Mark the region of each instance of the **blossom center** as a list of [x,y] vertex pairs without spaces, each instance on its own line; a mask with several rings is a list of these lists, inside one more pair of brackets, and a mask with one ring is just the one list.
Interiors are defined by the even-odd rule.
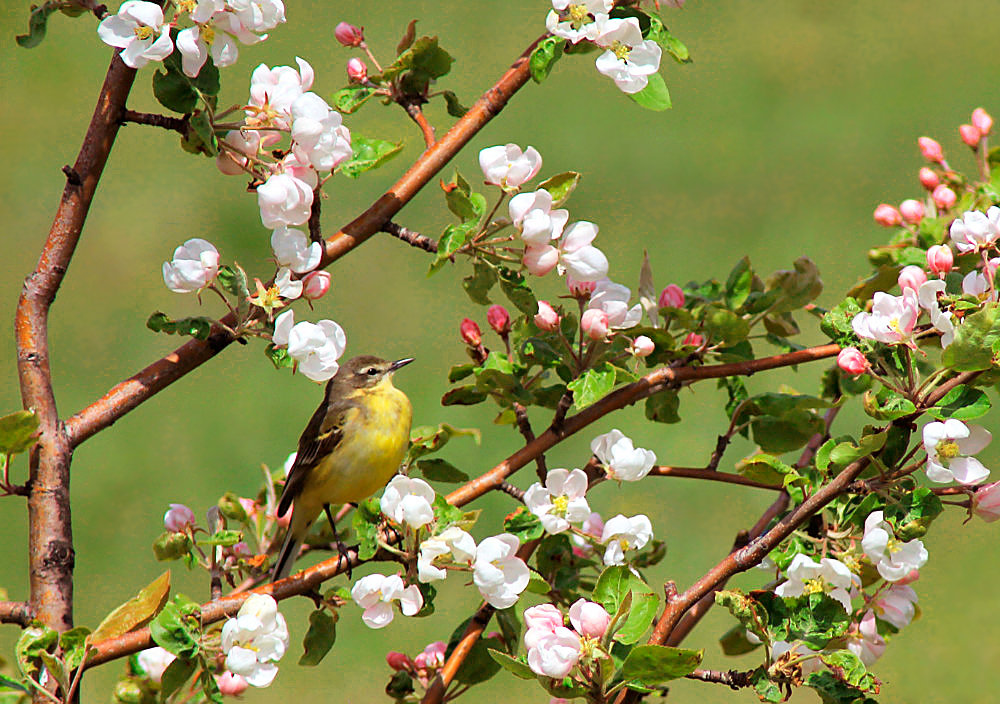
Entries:
[[886,549],[889,554],[893,554],[900,551],[902,548],[902,543],[898,539],[891,535],[888,539]]
[[569,498],[563,494],[554,498],[552,501],[553,508],[552,513],[559,516],[565,516],[568,509],[569,502]]
[[134,30],[134,33],[137,39],[142,40],[146,40],[152,38],[154,35],[154,29],[146,25],[137,25]]
[[178,10],[179,12],[183,12],[192,13],[197,9],[197,0],[180,0],[177,2]]
[[823,593],[827,591],[827,587],[823,580],[817,578],[815,579],[803,579],[804,590],[804,594],[808,595],[816,593]]
[[216,32],[214,27],[209,24],[201,26],[200,37],[206,45],[212,45],[214,41]]
[[587,23],[589,19],[589,14],[585,5],[577,4],[570,4],[567,9],[568,17],[574,29],[580,29],[580,27]]
[[619,61],[627,61],[632,48],[616,39],[610,49]]
[[949,438],[945,438],[938,442],[935,449],[938,456],[941,460],[948,461],[958,456],[960,452],[957,442],[953,439]]

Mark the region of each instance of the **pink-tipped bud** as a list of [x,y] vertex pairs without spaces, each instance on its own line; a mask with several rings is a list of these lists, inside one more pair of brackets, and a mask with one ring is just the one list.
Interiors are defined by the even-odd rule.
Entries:
[[490,306],[487,312],[487,321],[491,328],[501,336],[506,335],[510,330],[510,317],[508,311],[501,305],[495,304]]
[[571,296],[578,298],[588,299],[595,289],[596,287],[596,282],[582,282],[576,281],[568,276],[566,278],[566,284]]
[[952,269],[954,261],[954,256],[951,248],[947,245],[934,245],[927,250],[926,256],[928,269],[942,279]]
[[978,108],[973,111],[971,118],[972,124],[978,129],[982,136],[990,135],[993,123],[993,118],[982,108]]
[[919,180],[924,188],[929,191],[933,191],[940,183],[940,178],[934,170],[928,167],[922,167],[919,172]]
[[947,210],[954,206],[957,200],[957,196],[953,190],[945,184],[941,184],[934,189],[932,193],[932,199],[939,210]]
[[187,529],[195,526],[195,517],[192,510],[185,505],[171,503],[169,509],[164,515],[164,526],[167,531],[174,532],[186,532]]
[[226,670],[223,674],[215,677],[220,693],[225,696],[239,696],[250,686],[244,677]]
[[918,142],[920,150],[925,159],[933,163],[942,163],[944,160],[943,150],[940,144],[935,140],[929,137],[919,137]]
[[534,317],[534,321],[537,327],[543,331],[552,332],[558,329],[560,321],[560,317],[556,310],[546,301],[538,301],[538,312]]
[[864,355],[857,349],[852,347],[841,349],[837,359],[837,364],[844,372],[853,376],[857,376],[865,372],[870,366],[868,361]]
[[347,74],[351,82],[362,83],[367,80],[367,65],[360,59],[355,57],[348,60],[347,65]]
[[343,45],[349,47],[358,47],[364,42],[363,28],[357,27],[345,22],[340,22],[335,28],[334,33],[336,40]]
[[982,486],[977,489],[972,497],[972,513],[987,522],[992,522],[1000,519],[1000,482]]
[[898,275],[898,282],[900,289],[904,290],[911,287],[916,293],[922,284],[926,283],[928,278],[923,269],[915,265],[910,265],[903,268]]
[[612,618],[602,605],[580,598],[569,608],[569,618],[575,630],[581,635],[592,638],[601,638],[606,632]]
[[900,205],[899,212],[903,220],[911,224],[918,224],[925,214],[925,207],[922,202],[914,199],[906,199]]
[[306,275],[302,280],[303,284],[302,296],[308,300],[317,300],[326,295],[330,288],[331,282],[331,275],[325,271],[313,271]]
[[904,586],[917,581],[920,577],[919,570],[916,569],[912,570],[903,577],[895,582],[893,585]]
[[589,309],[583,312],[581,320],[581,328],[587,334],[590,339],[597,341],[605,339],[609,331],[609,319],[606,313],[599,309]]
[[680,308],[685,305],[686,298],[682,289],[677,284],[670,284],[662,290],[658,300],[658,305],[662,308],[667,307]]
[[977,148],[982,136],[982,134],[978,128],[971,124],[964,124],[959,126],[959,131],[962,141],[972,148]]
[[682,345],[690,346],[699,347],[704,344],[704,337],[696,333],[692,332],[687,334],[682,342]]
[[440,669],[445,664],[445,653],[447,649],[447,644],[441,640],[427,645],[423,651],[415,657],[413,663],[416,668],[420,670],[433,670]]
[[408,671],[412,669],[413,664],[408,656],[401,652],[391,651],[386,654],[386,662],[394,671]]
[[874,220],[880,225],[884,227],[895,227],[900,225],[902,221],[901,214],[894,206],[884,203],[877,206],[873,214]]
[[247,497],[239,497],[238,501],[240,505],[244,510],[248,516],[252,518],[256,516],[259,507],[255,500]]
[[460,335],[462,340],[468,345],[474,347],[478,347],[482,341],[480,328],[475,322],[468,318],[464,318],[460,326]]
[[630,353],[637,357],[644,358],[650,355],[655,349],[655,344],[648,336],[640,336],[635,339],[630,347]]

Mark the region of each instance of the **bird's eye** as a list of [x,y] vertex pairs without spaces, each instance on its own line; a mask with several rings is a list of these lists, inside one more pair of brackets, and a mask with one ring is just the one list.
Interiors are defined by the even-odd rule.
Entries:
[[365,371],[364,373],[370,376],[375,376],[378,371],[375,367],[371,367],[366,370]]

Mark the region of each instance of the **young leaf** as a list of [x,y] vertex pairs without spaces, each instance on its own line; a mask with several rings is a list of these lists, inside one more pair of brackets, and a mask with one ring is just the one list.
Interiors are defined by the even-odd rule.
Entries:
[[947,367],[956,371],[976,371],[989,369],[994,366],[998,348],[1000,347],[1000,303],[986,303],[982,310],[963,318],[962,324],[957,327],[954,341],[942,352],[942,363]]
[[534,316],[538,311],[538,303],[523,274],[505,267],[500,267],[497,271],[501,289],[513,305],[523,313],[529,316]]
[[553,201],[552,208],[556,208],[560,206],[568,199],[579,183],[582,176],[579,172],[569,171],[553,176],[539,184],[538,189],[543,189],[551,194]]
[[196,620],[188,616],[190,609],[185,603],[187,599],[177,595],[172,601],[165,604],[159,613],[150,624],[150,634],[154,642],[168,651],[181,658],[194,658],[200,651],[198,627]]
[[642,645],[634,647],[624,661],[622,668],[622,676],[627,683],[634,682],[647,686],[658,684],[682,677],[694,671],[701,662],[704,651],[678,648],[658,645]]
[[161,696],[165,700],[180,689],[184,684],[194,673],[198,664],[197,660],[182,658],[175,658],[167,667],[163,672],[161,678]]
[[363,173],[380,167],[399,154],[403,147],[402,143],[396,143],[389,141],[365,137],[352,133],[351,142],[353,153],[351,159],[341,164],[338,172],[355,179]]
[[452,91],[442,91],[442,95],[446,103],[446,110],[451,117],[461,118],[468,112],[468,108],[462,104],[456,94]]
[[362,106],[367,100],[376,95],[376,91],[375,87],[366,85],[349,85],[333,94],[331,101],[336,109],[340,112],[346,114],[352,113]]
[[303,666],[314,666],[319,664],[333,646],[336,638],[336,618],[326,609],[321,608],[312,612],[309,617],[309,628],[303,640],[304,652],[297,663]]
[[219,72],[210,56],[196,78],[190,78],[183,73],[179,52],[173,52],[162,63],[162,71],[158,70],[153,76],[153,94],[162,105],[172,111],[184,114],[193,112],[200,99],[217,95],[220,88]]
[[56,0],[50,0],[39,6],[32,6],[29,18],[28,34],[18,35],[15,38],[16,43],[23,48],[33,48],[41,43],[46,35],[47,23],[49,16],[59,9],[63,3]]
[[567,384],[567,388],[574,392],[574,403],[577,409],[582,409],[594,403],[604,397],[614,388],[615,380],[615,371],[610,364],[605,363],[600,366],[586,371],[583,375]]
[[22,410],[0,417],[0,454],[11,454],[24,452],[37,442],[37,433],[39,425],[39,419],[33,410]]
[[662,76],[658,73],[654,73],[648,76],[648,82],[645,88],[635,93],[627,93],[626,96],[642,107],[654,111],[664,111],[672,107],[671,101],[668,89]]
[[421,460],[416,462],[417,467],[427,480],[452,483],[469,481],[469,476],[464,472],[445,460],[437,458]]
[[562,39],[554,36],[549,36],[538,43],[529,58],[529,66],[532,78],[537,83],[541,83],[547,78],[555,63],[562,56],[566,42]]
[[991,402],[984,391],[963,384],[952,389],[932,408],[928,409],[928,414],[938,420],[944,420],[951,418],[963,421],[971,420],[985,415],[991,409]]
[[358,553],[360,560],[367,560],[374,556],[378,549],[378,527],[381,520],[381,511],[378,499],[373,498],[360,502],[352,517],[352,527],[359,542]]
[[504,518],[504,532],[509,533],[516,536],[522,543],[540,538],[544,535],[544,530],[537,516],[528,511],[525,507],[521,506]]
[[144,588],[134,597],[112,611],[90,635],[89,642],[96,643],[119,636],[149,622],[164,606],[168,598],[170,586],[170,574],[169,569]]
[[[490,305],[491,301],[488,295],[491,288],[496,284],[498,277],[495,267],[483,259],[476,259],[473,263],[473,274],[464,278],[462,284],[464,289],[473,302],[482,305]],[[457,380],[449,377],[449,381],[453,382]]]
[[536,679],[536,675],[522,659],[516,658],[494,649],[487,648],[489,655],[502,667],[521,679],[530,680]]
[[646,401],[645,406],[645,415],[647,419],[657,422],[668,423],[678,423],[681,419],[678,412],[679,408],[679,395],[676,390],[666,390],[650,396]]

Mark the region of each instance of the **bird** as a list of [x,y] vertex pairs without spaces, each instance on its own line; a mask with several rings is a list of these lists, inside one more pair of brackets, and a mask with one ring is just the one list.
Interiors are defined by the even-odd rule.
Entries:
[[[292,515],[287,533],[272,572],[272,582],[288,576],[302,544],[312,525],[323,510],[326,514],[336,537],[336,529],[330,509],[330,504],[357,503],[376,493],[396,474],[407,450],[412,416],[412,407],[407,395],[392,384],[393,373],[414,360],[406,358],[391,362],[372,355],[361,355],[343,364],[327,384],[323,400],[311,418],[299,439],[296,457],[289,471],[277,509],[279,519],[292,509]],[[338,548],[344,555],[345,549],[338,539]]]

